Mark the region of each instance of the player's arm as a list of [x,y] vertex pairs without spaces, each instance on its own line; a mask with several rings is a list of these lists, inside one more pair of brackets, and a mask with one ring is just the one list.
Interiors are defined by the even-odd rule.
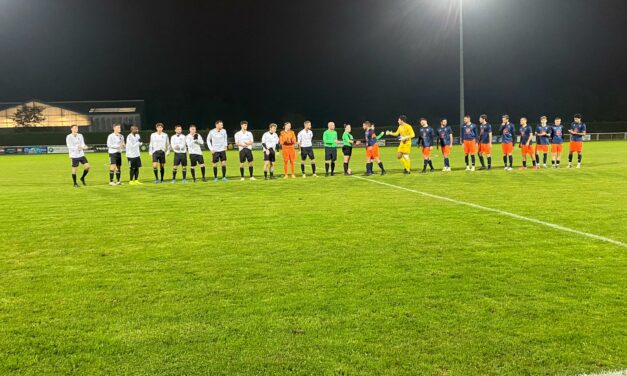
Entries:
[[392,132],[394,131],[386,131],[385,133],[386,135],[395,136],[399,136],[400,132],[400,130],[401,126],[399,126],[396,131]]
[[449,135],[449,140],[450,140],[449,144],[452,149],[453,143],[453,139],[454,139],[452,131],[451,131]]
[[212,154],[214,153],[212,137],[211,136],[211,132],[210,132],[207,137],[207,146],[209,150]]
[[489,143],[491,146],[493,139],[493,133],[490,131],[488,135],[489,137]]

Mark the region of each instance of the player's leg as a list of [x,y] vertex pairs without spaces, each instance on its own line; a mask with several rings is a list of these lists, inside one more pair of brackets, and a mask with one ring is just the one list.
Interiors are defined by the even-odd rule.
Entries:
[[114,154],[109,154],[110,159],[110,163],[109,168],[110,166],[109,173],[109,185],[115,185],[114,181],[114,177],[116,169],[116,164]]
[[337,150],[336,148],[332,148],[331,151],[331,176],[334,176],[334,172],[337,158]]
[[155,155],[153,154],[152,158],[152,162],[153,172],[155,179],[155,183],[157,183],[159,182],[158,169],[158,163],[155,159]]
[[559,168],[561,160],[562,148],[563,147],[562,144],[559,144],[558,146],[557,144],[556,162],[556,168]]
[[240,165],[239,164],[240,171],[240,180],[245,180],[244,171],[244,165],[246,158],[245,150],[247,150],[248,149],[243,149],[239,151],[239,157]]
[[74,160],[74,157],[72,160],[72,165],[71,169],[73,184],[74,187],[77,188],[79,187],[77,183],[77,178],[76,174],[77,172],[78,162]]
[[115,169],[117,185],[120,185],[121,183],[121,166],[122,162],[121,153],[117,153],[116,158],[116,169]]
[[487,155],[486,153],[487,159],[487,169],[490,170],[492,166],[491,149],[490,145],[486,145],[487,151]]
[[289,152],[290,169],[291,171],[292,178],[295,178],[295,165],[296,153],[294,148],[292,148]]
[[175,153],[174,159],[172,173],[172,181],[170,182],[174,183],[176,182],[176,178],[178,166],[180,162],[178,159],[176,154]]
[[301,173],[303,177],[306,177],[305,168],[305,163],[307,158],[307,154],[305,149],[303,148],[300,149],[301,157],[301,163],[300,165],[301,169]]
[[478,155],[481,166],[480,170],[481,169],[482,170],[486,168],[484,159],[485,153],[485,144],[479,144],[479,146]]
[[254,160],[252,154],[252,152],[249,153],[248,164],[249,174],[250,180],[255,180],[254,173]]
[[186,154],[183,154],[181,158],[181,162],[182,178],[182,182],[185,183],[187,182],[186,176],[187,172],[187,159]]
[[191,154],[190,155],[190,172],[192,177],[192,181],[195,182],[196,182],[196,167],[198,164],[198,160],[195,155]]
[[316,170],[316,164],[315,159],[313,153],[313,148],[310,157],[312,173],[312,176],[317,177]]
[[269,169],[269,165],[270,163],[268,159],[267,161],[267,154],[266,156],[264,151],[264,168],[263,166],[264,179],[267,180],[268,178]]
[[217,181],[218,179],[218,170],[219,154],[218,152],[214,152],[213,154],[212,152],[212,165],[213,169],[214,181]]
[[227,180],[226,173],[227,173],[226,160],[226,151],[224,151],[220,153],[221,168],[222,176],[222,180],[225,181]]

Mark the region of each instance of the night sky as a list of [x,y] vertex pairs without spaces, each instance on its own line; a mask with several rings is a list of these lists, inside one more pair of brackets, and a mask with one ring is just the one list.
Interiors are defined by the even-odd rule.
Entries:
[[[458,0],[375,0],[255,1],[23,0],[0,0],[0,101],[139,99],[146,99],[148,122],[164,121],[167,125],[195,123],[205,127],[220,117],[230,125],[247,118],[254,129],[266,126],[269,122],[313,120],[315,128],[330,120],[357,123],[367,119],[383,124],[393,124],[398,114],[407,114],[414,124],[418,116],[428,116],[434,124],[441,115],[458,120],[459,72]],[[502,112],[515,116],[561,115],[567,118],[580,111],[586,120],[627,120],[627,0],[464,0],[466,92],[466,110],[475,117],[486,112],[495,123]]]

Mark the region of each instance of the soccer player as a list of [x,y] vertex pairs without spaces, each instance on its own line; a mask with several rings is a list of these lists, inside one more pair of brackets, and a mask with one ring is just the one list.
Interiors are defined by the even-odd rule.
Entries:
[[139,185],[143,184],[138,180],[139,174],[139,170],[142,165],[141,161],[140,152],[141,154],[140,148],[142,144],[141,139],[139,132],[139,128],[133,125],[131,128],[131,133],[127,135],[126,142],[126,154],[129,165],[129,169],[130,185]]
[[296,136],[291,129],[291,122],[284,122],[284,130],[280,134],[279,140],[282,147],[282,153],[284,164],[284,178],[287,179],[288,177],[288,163],[291,169],[291,174],[292,178],[295,178],[295,166],[294,168],[295,160],[295,145],[297,141]]
[[187,145],[186,136],[182,134],[182,125],[175,125],[175,134],[171,138],[170,143],[171,147],[174,152],[173,172],[172,177],[172,183],[176,183],[176,178],[178,166],[180,165],[182,170],[182,183],[187,183],[186,177],[187,159]]
[[219,120],[215,122],[215,128],[210,131],[207,137],[207,144],[210,151],[211,150],[213,167],[214,181],[218,181],[217,172],[218,174],[218,163],[221,163],[222,180],[227,182],[226,171],[226,161],[227,159],[226,152],[228,144],[227,133],[223,128],[223,122]]
[[[463,119],[464,123],[462,127],[462,135],[461,139],[463,143],[463,148],[465,157],[466,171],[475,171],[475,154],[477,145],[478,137],[475,124],[471,122],[470,115],[465,115]],[[473,167],[469,166],[469,155],[471,160],[472,166]]]
[[83,137],[78,131],[78,125],[71,125],[71,133],[66,138],[66,143],[71,161],[73,186],[78,189],[76,173],[78,165],[83,163],[84,170],[80,179],[83,185],[86,185],[85,178],[89,171],[90,166],[83,151],[88,149],[84,141]]
[[554,121],[554,125],[549,127],[549,135],[551,144],[552,162],[552,168],[559,168],[561,160],[562,149],[563,143],[563,128],[561,124],[561,117],[556,117]]
[[484,155],[487,159],[487,170],[491,170],[491,166],[492,158],[491,160],[492,140],[492,126],[487,121],[487,115],[484,114],[480,116],[479,137],[479,147],[478,154],[481,165],[480,171],[486,169],[484,159]]
[[533,148],[531,144],[532,140],[532,134],[533,132],[530,126],[527,125],[528,121],[526,117],[520,117],[520,141],[519,146],[522,152],[522,167],[518,168],[521,170],[527,170],[527,156],[530,156],[533,164],[533,169],[538,169],[534,155]]
[[352,154],[352,150],[354,142],[354,138],[351,133],[351,124],[344,124],[344,131],[342,137],[342,141],[343,145],[342,149],[343,155],[343,160],[344,174],[345,176],[352,175],[352,171],[350,170],[349,165]]
[[536,139],[535,156],[536,166],[540,166],[539,152],[543,152],[543,168],[547,168],[547,159],[549,139],[549,128],[547,125],[547,117],[542,115],[540,119],[541,123],[536,126],[535,133]]
[[262,145],[264,153],[264,176],[265,180],[268,180],[268,175],[269,173],[270,179],[274,179],[274,167],[276,159],[276,148],[279,143],[279,138],[276,133],[277,124],[271,123],[268,131],[263,134],[262,139]]
[[[121,185],[120,179],[121,177],[121,173],[120,169],[122,161],[121,153],[125,146],[124,137],[121,133],[121,124],[113,124],[113,133],[109,134],[107,140],[107,144],[110,162],[109,181],[109,185],[115,186],[116,185]],[[116,177],[116,182],[114,182],[114,173]]]
[[441,147],[444,160],[444,166],[442,172],[451,171],[449,157],[451,152],[451,148],[453,144],[453,134],[452,129],[447,123],[447,118],[440,119],[440,127],[438,130],[439,144]]
[[569,130],[571,137],[569,145],[569,159],[568,168],[572,168],[572,156],[575,151],[578,155],[578,159],[577,168],[581,167],[582,154],[583,138],[586,134],[586,124],[581,122],[582,118],[580,114],[574,114],[574,121],[571,125],[571,127]]
[[252,132],[248,132],[248,121],[240,121],[240,130],[235,135],[235,143],[239,150],[240,170],[241,180],[245,180],[244,173],[244,163],[247,162],[250,176],[250,180],[256,180],[253,175],[253,156],[252,149],[254,141]]
[[297,136],[299,149],[301,154],[301,170],[303,178],[307,177],[306,176],[305,171],[305,162],[308,157],[311,164],[312,176],[317,177],[315,159],[312,141],[313,137],[313,133],[311,130],[311,121],[305,121],[303,130],[300,131]]
[[[155,127],[156,131],[151,134],[149,146],[149,153],[152,159],[153,172],[155,177],[155,183],[163,183],[164,179],[164,175],[166,158],[170,151],[170,147],[169,138],[167,134],[163,132],[164,125],[161,123],[157,123]],[[160,173],[160,180],[159,177],[159,171]]]
[[323,136],[323,142],[325,149],[325,175],[329,177],[329,168],[330,170],[331,176],[334,176],[335,164],[336,159],[337,161],[337,143],[338,135],[335,129],[335,122],[328,122],[328,129],[324,131]]
[[422,174],[426,173],[427,166],[429,166],[432,173],[434,169],[432,162],[430,158],[431,149],[433,144],[434,130],[429,126],[426,118],[420,118],[420,123],[421,127],[419,130],[419,134],[418,145],[422,147],[423,163],[423,168],[421,172]]
[[203,153],[202,152],[202,146],[204,145],[204,141],[201,135],[197,133],[196,125],[189,125],[189,132],[186,138],[186,143],[189,154],[190,164],[190,171],[192,176],[193,182],[196,182],[196,166],[199,165],[201,170],[202,180],[204,183],[206,180],[206,170]]
[[379,149],[378,140],[384,136],[384,131],[377,135],[375,129],[375,124],[369,121],[367,121],[362,124],[365,133],[366,155],[367,160],[366,171],[366,176],[369,176],[373,174],[373,161],[376,161],[381,171],[381,175],[384,175],[386,172],[380,159],[379,153]]
[[500,127],[501,137],[501,145],[503,156],[504,170],[510,171],[513,170],[513,149],[515,142],[515,128],[514,124],[510,122],[509,115],[502,115],[502,122]]
[[415,137],[414,131],[411,125],[407,123],[407,117],[404,115],[400,115],[397,121],[399,126],[395,132],[390,131],[386,131],[386,135],[396,136],[401,141],[397,149],[397,157],[403,166],[404,170],[403,173],[407,175],[411,173],[411,161],[410,157],[411,147],[411,139]]

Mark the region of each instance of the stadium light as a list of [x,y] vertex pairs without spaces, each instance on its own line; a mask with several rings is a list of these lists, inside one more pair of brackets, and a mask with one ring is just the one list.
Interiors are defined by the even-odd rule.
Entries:
[[465,114],[465,107],[464,84],[464,65],[463,42],[463,0],[459,0],[459,42],[460,53],[459,51],[460,61],[459,65],[460,71],[460,95],[459,99],[460,123],[459,127],[460,143],[462,132],[463,118]]

